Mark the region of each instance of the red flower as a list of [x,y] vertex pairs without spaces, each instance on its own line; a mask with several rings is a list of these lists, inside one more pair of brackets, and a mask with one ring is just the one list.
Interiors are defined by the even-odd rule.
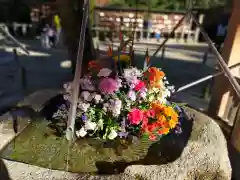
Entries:
[[155,111],[152,109],[151,109],[147,111],[146,114],[147,117],[154,118],[155,116]]
[[157,127],[157,124],[155,123],[148,125],[148,130],[149,132],[153,132]]
[[149,136],[149,139],[152,140],[156,140],[156,136],[152,134],[152,135]]
[[141,89],[145,88],[145,85],[143,81],[139,80],[134,89],[137,91],[141,90]]
[[128,119],[130,122],[130,124],[138,125],[144,118],[144,112],[142,110],[135,108],[131,110],[132,111],[128,113]]
[[144,115],[141,127],[143,132],[147,132],[148,130],[148,118],[145,116]]

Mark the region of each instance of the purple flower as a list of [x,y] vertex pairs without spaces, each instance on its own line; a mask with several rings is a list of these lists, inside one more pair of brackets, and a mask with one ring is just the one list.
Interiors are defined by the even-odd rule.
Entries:
[[146,94],[147,90],[145,87],[144,89],[142,89],[140,90],[140,94],[139,94],[141,98],[145,99],[144,98],[146,97],[147,93]]
[[86,121],[87,119],[87,117],[84,113],[81,118],[82,118],[83,121]]
[[176,135],[177,134],[181,134],[182,132],[182,128],[178,125],[175,130]]
[[175,108],[177,111],[181,113],[182,111],[182,109],[177,105],[176,104]]
[[120,138],[126,138],[127,137],[129,133],[127,132],[119,132],[118,135]]
[[136,99],[136,93],[135,92],[130,90],[128,93],[128,99],[129,97],[131,101],[135,101]]
[[127,127],[126,120],[124,117],[123,120],[121,122],[121,128],[124,129],[125,129],[126,125]]

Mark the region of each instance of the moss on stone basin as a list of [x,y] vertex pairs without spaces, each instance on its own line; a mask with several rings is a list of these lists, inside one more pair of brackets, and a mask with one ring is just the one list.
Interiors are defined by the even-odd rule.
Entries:
[[113,141],[105,142],[99,139],[87,138],[78,140],[71,144],[66,140],[64,136],[56,136],[51,128],[49,128],[49,121],[42,119],[34,121],[26,128],[6,147],[1,152],[2,158],[8,159],[51,169],[61,170],[80,173],[99,173],[110,174],[122,172],[126,166],[134,164],[161,164],[176,160],[181,154],[188,141],[192,129],[192,121],[185,121],[182,124],[183,133],[179,135],[171,134],[162,138],[158,141],[151,141],[145,138],[139,140],[132,144],[124,143],[120,146],[120,141]]
[[[37,121],[32,123],[12,142],[2,151],[1,156],[4,158],[44,167],[52,169],[65,170],[73,172],[99,172],[99,165],[104,164],[103,162],[107,162],[126,161],[126,162],[137,161],[142,158],[146,156],[149,147],[153,142],[146,140],[141,140],[135,144],[129,145],[127,149],[123,149],[121,155],[116,153],[116,149],[114,143],[104,143],[99,140],[95,139],[84,139],[78,140],[70,146],[67,140],[63,137],[59,137],[55,136],[47,126],[48,122],[46,121]],[[118,148],[119,152],[121,149]]]

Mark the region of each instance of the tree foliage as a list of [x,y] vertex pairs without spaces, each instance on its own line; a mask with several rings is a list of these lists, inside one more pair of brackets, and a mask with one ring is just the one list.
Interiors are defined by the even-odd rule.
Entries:
[[111,0],[109,6],[114,7],[119,7],[146,8],[150,9],[167,10],[165,9],[172,10],[183,10],[187,9],[189,3],[192,7],[197,8],[205,8],[203,9],[209,8],[226,5],[226,4],[228,0]]

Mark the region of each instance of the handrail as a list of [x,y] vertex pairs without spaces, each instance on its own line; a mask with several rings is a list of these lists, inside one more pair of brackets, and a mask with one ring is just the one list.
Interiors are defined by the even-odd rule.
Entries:
[[[214,73],[214,74],[206,76],[197,80],[192,82],[180,87],[179,89],[178,87],[178,91],[177,89],[174,94],[185,90],[197,85],[201,83],[211,79],[213,78],[221,75],[225,73],[222,71],[220,72]],[[240,64],[240,63],[236,63],[238,64],[235,64],[231,66],[228,67],[230,70],[239,66]]]
[[15,38],[7,31],[1,26],[0,27],[0,31],[2,31],[12,42],[20,48],[28,55],[30,55],[30,53],[19,41]]
[[239,98],[240,98],[240,86],[233,75],[232,74],[229,69],[223,58],[216,48],[206,32],[205,31],[200,24],[193,13],[190,10],[190,14],[193,19],[193,20],[200,29],[200,31],[202,34],[204,38],[207,42],[213,53],[216,55],[218,62],[224,73],[227,77],[229,81],[233,87],[235,91]]
[[179,21],[172,30],[169,34],[169,35],[161,44],[155,52],[151,57],[155,57],[157,54],[161,49],[167,42],[170,38],[170,37],[182,23],[187,16],[188,16],[189,12],[187,12]]

